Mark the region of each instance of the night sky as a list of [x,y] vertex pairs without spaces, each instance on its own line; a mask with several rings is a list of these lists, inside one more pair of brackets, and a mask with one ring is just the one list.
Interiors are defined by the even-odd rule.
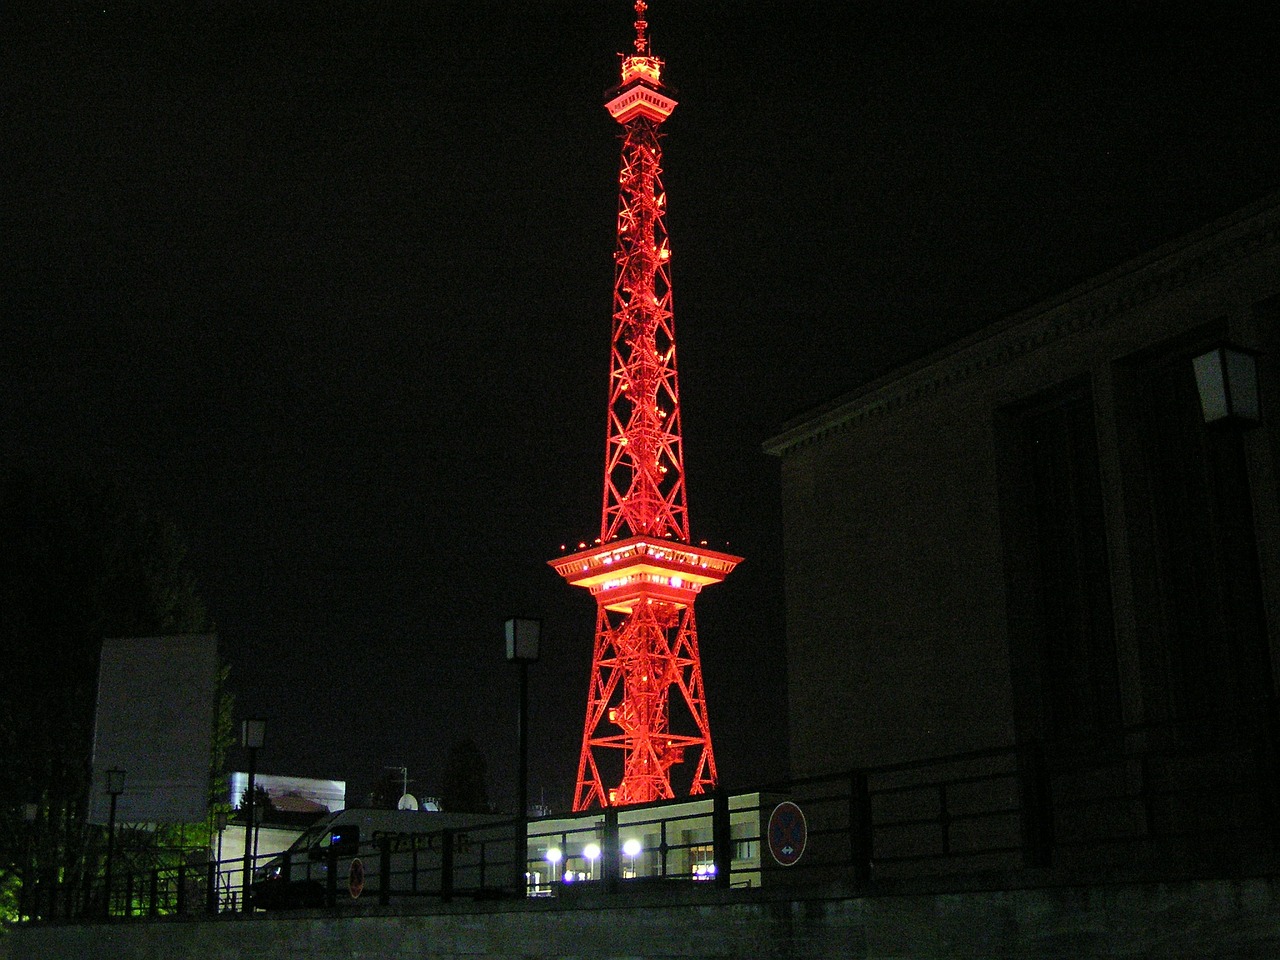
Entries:
[[[128,3],[10,3],[0,14],[3,258],[0,292],[0,460],[42,472],[85,471],[117,479],[177,521],[231,672],[238,714],[270,718],[260,770],[347,780],[355,800],[387,766],[407,765],[415,793],[437,793],[448,743],[471,735],[488,754],[490,795],[508,804],[513,795],[516,676],[502,659],[501,621],[515,614],[545,619],[544,660],[533,669],[531,795],[563,808],[572,796],[595,614],[589,595],[564,585],[545,562],[599,533],[619,131],[601,105],[633,33],[626,0]],[[650,2],[651,37],[681,104],[664,128],[689,508],[695,537],[747,557],[736,573],[698,601],[703,666],[721,778],[733,788],[786,772],[785,669],[778,465],[760,447],[786,420],[901,363],[1280,188],[1280,82],[1273,22],[1221,4]]]

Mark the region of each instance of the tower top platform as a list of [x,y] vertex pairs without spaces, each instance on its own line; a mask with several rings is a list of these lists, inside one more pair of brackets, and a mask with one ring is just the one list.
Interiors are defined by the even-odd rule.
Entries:
[[634,7],[636,12],[634,54],[622,57],[621,85],[606,91],[606,108],[618,123],[626,124],[641,116],[657,124],[669,117],[677,104],[666,92],[661,81],[662,60],[652,55],[646,31],[648,24],[644,18],[647,7],[645,0],[636,0]]
[[663,62],[655,57],[629,56],[622,60],[622,82],[619,86],[606,91],[606,108],[613,118],[624,125],[640,116],[659,124],[671,115],[678,102],[667,93],[659,78]]
[[548,562],[569,584],[589,589],[600,605],[611,611],[628,613],[641,601],[659,601],[682,607],[690,605],[704,586],[722,581],[742,561],[741,557],[677,541],[641,536],[613,541]]

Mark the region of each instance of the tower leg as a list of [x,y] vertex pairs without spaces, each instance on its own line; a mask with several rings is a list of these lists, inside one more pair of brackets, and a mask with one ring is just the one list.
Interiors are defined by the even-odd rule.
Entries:
[[598,611],[586,715],[573,806],[574,812],[588,809],[594,804],[602,807],[607,806],[607,797],[591,745],[592,733],[602,724],[619,675],[610,665],[612,645],[611,632],[607,611],[601,606]]
[[[676,796],[669,775],[672,766],[682,763],[689,751],[697,751],[689,793],[696,796],[715,787],[716,773],[692,606],[678,608],[668,603],[647,602],[637,605],[615,628],[606,609],[599,608],[589,698],[574,801],[574,810],[655,801]],[[691,721],[696,735],[671,731],[672,690],[680,694],[674,699],[684,720]],[[622,770],[617,787],[606,789],[601,767],[607,751],[621,752],[620,761],[604,762],[605,770]]]
[[714,789],[718,781],[710,731],[710,727],[702,676],[694,610],[691,605],[685,609],[676,646],[672,656],[685,665],[678,678],[684,700],[700,733],[700,751],[689,793],[695,795]]

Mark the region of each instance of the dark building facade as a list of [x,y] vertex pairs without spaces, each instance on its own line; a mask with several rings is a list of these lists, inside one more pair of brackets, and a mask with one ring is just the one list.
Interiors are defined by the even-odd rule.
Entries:
[[[1274,811],[1274,702],[1280,629],[1280,366],[1280,202],[1275,197],[916,362],[789,426],[765,445],[782,463],[792,773],[805,776],[1010,745],[1035,744],[1047,759],[1053,791],[1074,795],[1091,790],[1128,797],[1147,831],[1173,833],[1209,808],[1262,828]],[[1256,424],[1205,423],[1194,360],[1225,341],[1255,352],[1260,407]],[[1187,780],[1239,785],[1200,806],[1178,797]],[[1071,835],[1067,800],[1059,796],[1056,824],[1059,839]]]

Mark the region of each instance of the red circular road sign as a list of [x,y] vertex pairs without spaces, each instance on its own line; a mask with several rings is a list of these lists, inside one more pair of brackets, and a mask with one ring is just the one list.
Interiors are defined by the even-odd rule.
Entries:
[[769,850],[776,862],[783,866],[792,866],[801,858],[807,843],[807,821],[800,807],[791,801],[783,801],[774,808],[768,821],[767,836]]
[[353,858],[350,865],[348,877],[348,887],[350,894],[353,899],[358,899],[363,891],[365,882],[365,868],[360,858]]

